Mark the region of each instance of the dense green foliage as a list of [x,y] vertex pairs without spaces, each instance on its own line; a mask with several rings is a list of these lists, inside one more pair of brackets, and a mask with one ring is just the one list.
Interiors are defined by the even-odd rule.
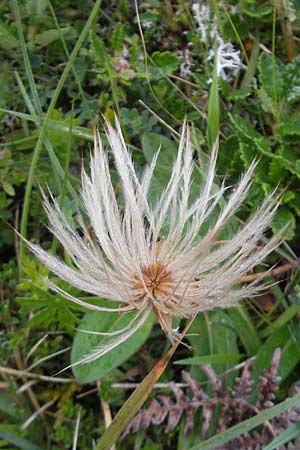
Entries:
[[[105,2],[93,13],[93,0],[3,0],[0,5],[0,59],[1,63],[0,116],[0,206],[1,303],[0,313],[3,330],[0,335],[0,365],[50,376],[70,364],[70,350],[75,336],[72,354],[73,362],[92,342],[75,331],[75,327],[109,330],[111,320],[117,323],[127,319],[102,317],[85,313],[79,306],[69,303],[48,289],[44,278],[53,276],[20,245],[10,224],[34,242],[41,242],[43,247],[68,259],[46,228],[46,216],[43,210],[39,188],[49,185],[71,223],[76,212],[81,209],[80,190],[81,163],[87,164],[95,125],[102,131],[102,114],[113,122],[116,112],[138,170],[146,165],[160,145],[159,169],[155,174],[154,192],[159,192],[167,182],[184,118],[190,123],[193,142],[196,148],[195,161],[204,164],[214,137],[220,131],[220,147],[217,165],[221,180],[225,175],[228,185],[235,183],[254,158],[259,159],[250,193],[237,219],[225,230],[224,239],[230,238],[240,220],[246,220],[268,194],[276,189],[282,192],[279,209],[269,231],[269,237],[289,221],[281,251],[269,257],[269,264],[289,264],[299,252],[300,182],[300,68],[299,41],[295,37],[300,29],[299,0],[277,2],[244,0],[224,2],[211,2],[211,20],[215,19],[221,38],[240,51],[242,65],[230,75],[218,78],[210,38],[203,39],[190,2],[153,0],[139,2],[139,21],[133,1]],[[0,447],[32,450],[72,448],[77,418],[80,413],[80,427],[77,449],[90,449],[105,428],[101,407],[110,406],[113,416],[129,395],[125,389],[113,389],[112,383],[126,381],[139,382],[169,346],[161,330],[150,317],[146,325],[144,336],[137,335],[129,345],[102,360],[74,369],[72,383],[38,381],[23,392],[17,390],[31,379],[0,372],[2,379],[0,394]],[[270,362],[277,346],[283,348],[279,374],[283,379],[277,400],[285,400],[292,384],[299,379],[300,357],[300,287],[297,268],[280,277],[270,278],[270,288],[267,293],[235,310],[207,313],[198,316],[192,326],[190,340],[192,351],[182,346],[176,351],[175,360],[206,356],[220,375],[247,357],[255,357],[253,375],[256,380]],[[182,421],[171,433],[164,435],[159,427],[129,435],[117,445],[121,449],[181,449],[196,446],[201,439],[197,430],[197,418],[192,434],[184,437]],[[162,378],[164,382],[178,380],[181,364],[170,364]],[[188,367],[192,376],[202,381],[206,379],[198,364],[189,362]],[[32,413],[50,401],[44,415],[34,417],[31,424],[25,423]],[[62,287],[73,295],[86,295],[60,281]],[[224,381],[229,388],[239,372],[233,371]],[[101,383],[85,385],[80,384],[100,378]],[[210,428],[210,436],[216,434],[214,418]],[[80,396],[91,388],[95,394]]]

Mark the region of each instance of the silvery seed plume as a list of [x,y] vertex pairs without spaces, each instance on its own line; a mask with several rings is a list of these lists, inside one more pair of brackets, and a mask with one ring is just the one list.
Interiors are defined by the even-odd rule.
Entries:
[[[106,133],[119,177],[125,206],[119,208],[110,174],[107,154],[104,149],[99,134],[95,134],[94,152],[90,164],[90,175],[82,171],[82,199],[94,238],[89,234],[82,223],[84,238],[72,227],[52,196],[50,202],[44,195],[44,204],[50,224],[50,228],[72,259],[73,267],[69,266],[57,257],[50,255],[39,246],[28,243],[35,256],[60,278],[81,290],[90,294],[115,301],[116,308],[102,307],[85,302],[71,295],[51,282],[50,287],[64,297],[90,310],[118,312],[137,311],[133,319],[125,328],[109,333],[95,332],[100,335],[109,335],[108,344],[95,348],[77,363],[93,361],[122,343],[135,333],[153,310],[163,330],[170,339],[176,339],[176,331],[172,329],[172,320],[174,316],[189,318],[203,311],[236,306],[240,299],[257,294],[262,287],[257,281],[243,286],[239,284],[240,277],[265,258],[278,244],[280,238],[274,237],[265,244],[260,243],[277,207],[271,195],[230,240],[218,242],[218,235],[245,200],[256,163],[254,161],[233,190],[208,231],[203,232],[203,226],[211,217],[225,191],[224,183],[219,189],[214,183],[217,149],[213,149],[208,163],[204,182],[197,199],[190,202],[190,190],[194,165],[192,147],[187,126],[184,127],[169,181],[153,207],[149,200],[149,192],[158,156],[158,151],[139,179],[117,122],[115,130],[108,123]],[[162,233],[168,223],[168,232]]]

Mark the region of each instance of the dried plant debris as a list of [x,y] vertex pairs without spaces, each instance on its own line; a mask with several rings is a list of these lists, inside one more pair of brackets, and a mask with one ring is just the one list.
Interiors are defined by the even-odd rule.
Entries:
[[[208,395],[199,383],[187,371],[182,371],[182,378],[187,385],[185,391],[174,382],[169,382],[170,395],[159,394],[149,402],[147,407],[141,409],[129,424],[123,435],[137,432],[141,427],[147,428],[151,425],[159,425],[166,421],[165,433],[172,431],[179,423],[181,418],[185,418],[184,434],[188,434],[193,430],[195,415],[198,409],[202,407],[201,431],[200,429],[202,439],[207,438],[213,414],[217,406],[219,411],[216,433],[222,432],[236,424],[241,422],[274,405],[275,393],[279,388],[280,378],[277,373],[281,355],[281,351],[278,347],[275,351],[269,368],[264,370],[264,375],[260,377],[257,385],[258,399],[255,405],[250,403],[250,396],[254,381],[251,376],[252,364],[252,359],[247,360],[240,376],[236,378],[233,390],[225,390],[220,379],[210,364],[200,366],[207,376],[212,388],[212,396]],[[294,407],[268,422],[257,430],[250,433],[246,433],[217,448],[216,450],[238,450],[242,449],[253,450],[260,450],[294,422],[300,421],[300,407]],[[288,449],[300,449],[300,440],[285,446],[278,446],[279,450]]]

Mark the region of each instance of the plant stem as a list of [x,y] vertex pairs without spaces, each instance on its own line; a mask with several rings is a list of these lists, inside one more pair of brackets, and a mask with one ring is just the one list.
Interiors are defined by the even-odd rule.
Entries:
[[187,324],[183,331],[180,335],[177,340],[168,351],[157,363],[132,394],[118,412],[111,424],[98,441],[94,450],[110,450],[112,446],[117,440],[129,422],[148,398],[156,382],[160,377],[166,368],[169,362],[191,325],[194,319],[194,316]]

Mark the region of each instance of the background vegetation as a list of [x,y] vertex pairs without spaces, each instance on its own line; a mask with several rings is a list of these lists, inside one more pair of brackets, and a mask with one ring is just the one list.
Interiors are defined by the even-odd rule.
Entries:
[[[230,238],[240,220],[245,220],[269,192],[277,188],[283,193],[280,207],[269,231],[270,236],[288,222],[284,245],[267,262],[294,269],[272,277],[270,290],[261,297],[246,303],[239,309],[202,314],[194,322],[189,340],[194,350],[180,347],[162,377],[163,391],[154,390],[152,398],[162,393],[170,399],[177,393],[166,384],[171,381],[182,383],[182,368],[195,380],[202,382],[207,395],[217,400],[205,433],[200,425],[205,417],[203,404],[180,413],[177,422],[164,433],[166,425],[157,421],[157,426],[139,426],[116,445],[121,449],[217,448],[198,443],[241,421],[234,415],[229,423],[219,425],[226,391],[237,398],[235,377],[241,374],[238,364],[252,357],[254,384],[248,386],[249,403],[257,413],[294,394],[300,376],[299,277],[295,255],[299,254],[300,179],[300,60],[299,55],[300,5],[299,0],[210,2],[207,36],[203,35],[197,12],[203,3],[155,0],[139,1],[139,21],[134,2],[77,0],[3,0],[0,5],[1,111],[0,190],[1,322],[0,447],[28,449],[90,449],[105,429],[110,413],[114,415],[129,395],[126,384],[140,382],[169,345],[158,326],[149,323],[142,337],[137,336],[129,347],[99,361],[51,379],[45,379],[69,364],[71,346],[73,362],[89,344],[75,329],[80,323],[96,329],[105,327],[105,316],[87,313],[48,290],[43,277],[53,277],[18,242],[10,224],[34,241],[68,260],[45,227],[46,219],[41,202],[39,187],[51,186],[70,222],[80,207],[80,165],[88,160],[94,126],[98,124],[102,132],[102,115],[113,121],[116,112],[139,171],[149,161],[157,148],[162,147],[155,184],[159,191],[168,179],[183,120],[187,117],[198,153],[194,159],[203,165],[213,136],[220,130],[219,175],[233,185],[255,157],[259,160],[252,189],[238,217],[225,231],[224,238]],[[239,51],[240,62],[234,70],[227,68],[217,79],[214,75],[214,25],[224,43],[232,43],[232,51]],[[272,421],[272,432],[257,428],[257,436],[267,435],[264,445],[273,441],[269,450],[280,445],[274,439],[279,436],[283,445],[300,435],[291,418],[284,426]],[[274,394],[269,405],[257,399],[261,393],[256,384],[274,358],[264,395]],[[186,430],[186,416],[193,413],[193,426]],[[242,413],[244,421],[254,414],[250,407]],[[217,379],[223,383],[224,392],[216,391]],[[63,284],[71,294],[85,295]],[[241,441],[235,448],[252,448]],[[211,363],[213,370],[199,365]],[[282,355],[273,354],[279,346]]]

